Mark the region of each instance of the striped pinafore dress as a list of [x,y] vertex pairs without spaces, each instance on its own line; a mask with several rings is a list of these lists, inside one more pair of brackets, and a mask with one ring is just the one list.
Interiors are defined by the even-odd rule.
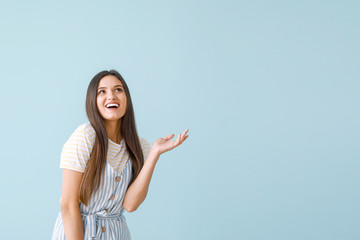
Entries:
[[[106,163],[105,172],[102,176],[98,191],[94,192],[89,201],[88,206],[86,206],[80,203],[80,209],[82,216],[84,231],[84,239],[87,240],[97,239],[106,240],[112,240],[119,239],[124,240],[131,239],[129,230],[127,226],[125,218],[123,215],[124,209],[122,205],[123,199],[132,176],[132,166],[130,158],[129,158],[121,173],[119,173],[108,163]],[[65,240],[65,235],[62,221],[61,212],[59,212],[52,235],[52,240]]]

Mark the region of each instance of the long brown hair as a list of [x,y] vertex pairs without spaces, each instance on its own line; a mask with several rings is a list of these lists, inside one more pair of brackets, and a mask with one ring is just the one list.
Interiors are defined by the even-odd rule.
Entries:
[[100,80],[107,75],[112,75],[118,78],[122,83],[127,99],[127,104],[125,113],[122,118],[120,130],[121,134],[125,141],[127,150],[132,162],[132,173],[133,173],[131,181],[129,185],[135,180],[144,164],[144,157],[137,132],[133,107],[129,90],[125,81],[119,73],[113,69],[109,71],[102,71],[94,76],[89,85],[87,90],[86,101],[86,112],[89,120],[96,133],[95,143],[84,173],[80,187],[79,195],[81,203],[87,205],[91,196],[99,187],[102,175],[104,173],[106,162],[108,146],[108,136],[103,119],[97,107],[97,90]]

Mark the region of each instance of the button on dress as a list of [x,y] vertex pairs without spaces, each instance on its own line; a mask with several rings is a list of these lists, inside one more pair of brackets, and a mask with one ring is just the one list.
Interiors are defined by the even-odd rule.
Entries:
[[[132,177],[132,165],[131,160],[126,153],[126,159],[120,163],[118,169],[114,169],[114,163],[111,164],[107,161],[104,172],[102,176],[98,190],[91,196],[87,206],[80,202],[79,205],[83,223],[84,237],[85,240],[101,239],[102,240],[126,240],[131,239],[130,232],[127,225],[122,204],[125,194]],[[65,240],[65,234],[62,219],[61,212],[59,212],[53,229],[52,240]],[[92,148],[94,142],[88,137],[91,131],[86,132],[86,127],[89,128],[89,122],[84,129],[84,124],[79,127],[73,134],[65,145],[67,147],[71,146],[74,141],[69,141],[76,139],[76,141],[81,142],[81,141],[72,136],[78,136],[84,134],[87,140],[91,140],[88,143],[88,148]],[[143,148],[144,158],[148,153],[148,144],[145,139],[141,139],[141,143]],[[65,160],[65,153],[62,157],[62,164],[67,164]],[[124,139],[120,143],[125,146]],[[75,146],[75,149],[80,149],[80,146]],[[87,152],[85,151],[75,150],[78,152]],[[78,157],[73,161],[78,161],[79,157]],[[110,143],[114,143],[110,139]],[[67,158],[70,159],[71,155]],[[110,158],[108,153],[108,159]],[[71,162],[69,159],[69,165]]]
[[[111,167],[109,163],[106,164],[105,173],[100,184],[98,191],[93,194],[89,201],[88,207],[81,203],[80,204],[80,211],[82,215],[84,230],[84,239],[88,240],[97,239],[112,240],[119,239],[123,240],[131,239],[129,230],[127,226],[125,218],[123,215],[124,209],[122,205],[122,202],[132,175],[131,168],[131,161],[128,161],[125,168],[121,174],[119,174]],[[65,234],[62,222],[61,212],[59,212],[55,225],[53,233],[52,240],[65,240]],[[116,182],[116,178],[120,176],[123,181]]]

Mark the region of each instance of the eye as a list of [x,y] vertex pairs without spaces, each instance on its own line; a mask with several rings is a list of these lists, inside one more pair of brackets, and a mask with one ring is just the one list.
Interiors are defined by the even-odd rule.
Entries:
[[104,91],[105,90],[101,90],[97,93],[101,94],[100,93]]
[[121,91],[123,90],[120,88],[115,89]]

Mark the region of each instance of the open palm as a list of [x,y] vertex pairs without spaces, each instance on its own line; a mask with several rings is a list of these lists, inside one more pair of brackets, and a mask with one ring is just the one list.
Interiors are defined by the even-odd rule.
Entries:
[[174,136],[174,134],[171,134],[163,138],[160,138],[154,141],[153,143],[153,147],[161,154],[173,149],[183,143],[188,137],[188,135],[186,135],[189,130],[190,129],[186,129],[182,134],[178,134],[178,138],[174,141],[170,141]]

